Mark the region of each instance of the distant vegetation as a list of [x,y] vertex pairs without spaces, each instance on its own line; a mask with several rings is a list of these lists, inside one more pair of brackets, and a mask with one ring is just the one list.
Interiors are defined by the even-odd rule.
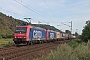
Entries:
[[32,24],[32,26],[42,27],[41,28],[52,30],[55,31],[61,31],[59,30],[53,26],[48,25],[44,24]]
[[[0,38],[12,38],[14,33],[15,27],[17,25],[27,25],[28,23],[22,20],[16,19],[11,16],[8,16],[0,12]],[[60,31],[53,26],[42,24],[32,24],[30,25],[41,27],[47,29],[53,30],[56,31]]]
[[7,16],[4,14],[0,12],[0,38],[9,38],[13,37],[14,30],[16,25],[24,25],[25,23],[25,22],[18,19],[15,19],[11,16]]
[[[47,56],[44,56],[40,59],[35,59],[38,60],[90,60],[90,50],[89,52],[90,48],[90,41],[87,42],[89,43],[83,43],[79,44],[78,42],[74,41],[73,41],[68,44],[63,44],[59,46],[56,50],[52,50]],[[74,44],[73,45],[73,43],[74,43]]]
[[89,39],[90,41],[90,21],[88,21],[90,20],[86,21],[86,25],[85,25],[83,30],[82,31],[82,35],[79,36],[82,41],[87,42],[88,42]]

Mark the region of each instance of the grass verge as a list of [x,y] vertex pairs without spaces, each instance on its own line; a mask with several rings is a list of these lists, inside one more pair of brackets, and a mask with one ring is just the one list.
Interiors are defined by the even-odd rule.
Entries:
[[[40,59],[35,59],[38,60],[90,60],[90,41],[87,42],[89,43],[84,43],[84,42],[80,44],[79,44],[75,41],[73,41],[69,44],[63,44],[59,46],[56,50],[52,51],[46,56],[42,56],[42,58]],[[71,45],[70,46],[70,44],[71,44]]]
[[11,46],[14,45],[13,39],[0,39],[0,48],[5,47]]

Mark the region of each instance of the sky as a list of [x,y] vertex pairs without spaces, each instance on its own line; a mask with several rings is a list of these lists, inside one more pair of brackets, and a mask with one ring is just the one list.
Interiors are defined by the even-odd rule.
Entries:
[[71,26],[71,23],[70,23],[72,20],[72,29],[72,33],[79,32],[77,33],[81,34],[84,26],[85,26],[85,22],[88,20],[90,20],[90,0],[1,0],[0,5],[0,12],[4,13],[5,14],[21,20],[26,21],[24,18],[31,18],[31,23],[36,23],[37,25],[39,20],[41,23],[39,24],[48,24],[57,28],[58,29],[63,30],[61,31],[70,30],[71,28],[71,27],[68,26]]

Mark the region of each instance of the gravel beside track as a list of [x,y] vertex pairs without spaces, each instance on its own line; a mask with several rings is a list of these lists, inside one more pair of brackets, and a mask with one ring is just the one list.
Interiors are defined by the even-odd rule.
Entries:
[[10,47],[0,48],[0,60],[32,60],[33,58],[37,58],[42,56],[50,52],[50,50],[55,49],[59,46],[57,45],[63,44],[61,43],[69,42],[69,40],[64,40],[66,41],[58,41],[47,43],[40,44],[36,44],[31,46],[22,46],[16,47],[14,46]]

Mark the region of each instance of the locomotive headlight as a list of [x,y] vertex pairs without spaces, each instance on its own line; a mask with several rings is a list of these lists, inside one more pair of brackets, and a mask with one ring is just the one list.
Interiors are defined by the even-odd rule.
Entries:
[[16,35],[15,38],[17,38]]
[[25,38],[27,37],[22,37]]

